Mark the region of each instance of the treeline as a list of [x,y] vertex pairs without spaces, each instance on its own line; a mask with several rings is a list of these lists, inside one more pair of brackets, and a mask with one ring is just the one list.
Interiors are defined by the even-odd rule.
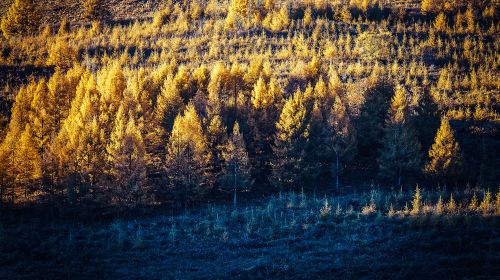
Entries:
[[[226,190],[234,192],[251,189],[257,192],[271,192],[277,190],[339,190],[349,181],[374,180],[396,187],[423,180],[435,184],[466,184],[497,187],[499,178],[494,150],[498,150],[498,87],[496,23],[473,12],[472,21],[458,21],[458,28],[449,27],[450,18],[469,13],[472,6],[435,12],[445,15],[444,27],[441,16],[426,22],[409,22],[403,19],[374,21],[364,18],[345,18],[342,24],[322,17],[313,4],[299,21],[290,16],[290,4],[267,3],[280,19],[256,21],[249,1],[233,1],[227,9],[212,5],[215,19],[193,20],[192,5],[170,4],[150,21],[124,26],[106,26],[96,21],[91,27],[72,28],[63,20],[56,35],[49,26],[35,36],[6,35],[3,62],[10,65],[32,64],[53,67],[56,73],[45,79],[33,79],[25,85],[3,90],[14,94],[15,100],[0,148],[0,201],[20,202],[44,198],[64,198],[73,203],[87,201],[126,206],[175,198],[185,204]],[[237,30],[249,30],[255,24],[271,33],[259,32],[236,36]],[[100,1],[91,1],[90,10],[98,7]],[[87,15],[94,21],[99,12]]]
[[227,66],[221,63],[214,65],[210,72],[204,64],[192,70],[184,66],[167,65],[151,72],[140,69],[125,69],[116,61],[94,74],[78,64],[65,73],[58,71],[48,80],[34,81],[22,87],[17,94],[7,134],[2,144],[1,179],[3,196],[27,199],[41,193],[68,195],[72,200],[88,194],[110,196],[113,202],[130,204],[145,198],[151,192],[173,192],[189,198],[198,198],[217,188],[250,188],[254,181],[256,186],[271,186],[277,190],[311,189],[341,185],[341,174],[353,166],[356,160],[370,161],[363,167],[378,167],[381,176],[401,185],[406,175],[417,178],[421,168],[442,182],[457,182],[464,164],[462,151],[447,118],[443,118],[427,158],[419,140],[415,112],[409,101],[410,94],[406,87],[388,80],[379,71],[359,83],[368,89],[360,98],[368,99],[358,113],[346,104],[346,90],[333,67],[325,74],[319,73],[317,82],[287,94],[280,83],[261,67],[244,68],[238,64]]

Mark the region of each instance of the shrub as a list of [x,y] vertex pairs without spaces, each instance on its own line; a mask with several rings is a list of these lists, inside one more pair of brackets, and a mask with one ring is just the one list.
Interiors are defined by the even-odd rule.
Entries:
[[473,196],[473,197],[470,202],[468,206],[468,210],[472,211],[476,211],[478,206],[478,202],[477,197],[475,192]]
[[372,190],[371,195],[370,203],[364,206],[363,207],[361,213],[364,215],[370,215],[376,212],[376,205],[374,196],[375,192],[373,191]]
[[141,226],[139,226],[136,231],[133,243],[133,247],[137,249],[143,248],[144,246],[143,232]]
[[479,204],[479,209],[484,215],[488,214],[491,210],[491,206],[492,200],[491,193],[490,191],[486,191],[486,192],[480,205]]
[[412,205],[411,215],[417,215],[420,213],[421,203],[421,196],[420,189],[417,184],[415,193],[413,198]]
[[500,187],[496,195],[495,206],[495,211],[496,215],[500,215]]
[[439,196],[439,198],[434,210],[434,213],[437,215],[441,215],[443,213],[444,209],[444,205],[443,201],[442,196]]
[[396,213],[394,209],[393,205],[391,202],[389,209],[387,213],[387,217],[391,218],[391,217],[395,216],[395,212]]
[[337,203],[336,211],[335,212],[335,216],[339,217],[342,213],[342,209],[340,205],[340,203]]
[[375,213],[376,209],[377,208],[375,208],[370,204],[371,205],[366,204],[368,205],[363,206],[361,213],[364,215],[370,215],[374,213]]
[[115,231],[115,236],[117,244],[119,247],[123,246],[123,245],[125,241],[125,235],[126,235],[121,222],[116,221],[111,224],[111,231]]
[[451,194],[450,197],[450,199],[447,205],[447,209],[449,213],[453,213],[455,212],[457,208],[456,203],[453,197],[453,194]]
[[328,201],[329,200],[325,197],[322,208],[320,210],[320,214],[322,218],[326,218],[330,216],[332,208]]

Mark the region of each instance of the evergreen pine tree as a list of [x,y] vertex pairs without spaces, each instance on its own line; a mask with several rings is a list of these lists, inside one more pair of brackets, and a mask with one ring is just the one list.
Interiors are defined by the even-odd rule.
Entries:
[[357,136],[355,128],[347,112],[344,104],[338,95],[335,95],[334,102],[329,114],[327,121],[327,144],[333,159],[330,170],[335,177],[336,190],[339,191],[340,185],[340,176],[345,168],[346,164],[349,163],[356,151],[357,143]]
[[252,181],[250,171],[250,163],[244,140],[239,128],[238,122],[236,122],[233,127],[233,131],[227,142],[222,154],[224,161],[223,174],[221,178],[221,185],[225,188],[232,189],[234,193],[233,203],[235,209],[237,206],[237,191],[245,189],[249,189],[252,184]]
[[252,159],[251,163],[252,167],[252,176],[256,181],[255,186],[263,186],[268,183],[267,178],[269,177],[271,168],[270,164],[273,151],[272,146],[276,129],[276,122],[279,116],[283,94],[283,90],[275,79],[271,78],[268,86],[265,85],[264,79],[259,78],[254,87],[252,94],[252,100],[251,107],[246,109],[249,111],[248,118],[249,136],[247,140],[249,154]]
[[394,95],[386,122],[384,139],[382,141],[383,146],[378,161],[381,174],[390,178],[397,178],[397,184],[401,187],[402,174],[405,172],[418,170],[420,163],[420,144],[418,141],[413,128],[410,123],[408,103],[405,89],[401,86],[396,86]]
[[308,126],[309,130],[309,135],[304,148],[304,157],[301,166],[302,181],[306,187],[318,187],[322,182],[318,180],[326,174],[322,174],[324,166],[328,164],[327,160],[328,152],[328,132],[326,131],[327,127],[323,114],[318,101],[316,101],[310,114],[309,122]]
[[274,155],[273,161],[271,165],[272,169],[272,174],[270,180],[273,185],[280,189],[300,188],[301,171],[301,167],[304,157],[304,150],[306,142],[309,136],[308,123],[308,114],[304,94],[299,89],[286,101],[276,126],[275,142],[273,147]]
[[189,104],[186,108],[183,114],[179,114],[176,118],[169,139],[167,146],[167,152],[165,166],[169,175],[170,187],[179,197],[184,197],[184,203],[186,208],[189,200],[203,196],[212,187],[210,178],[211,164],[211,154],[208,146],[206,137],[202,129],[200,120],[196,111],[193,105]]

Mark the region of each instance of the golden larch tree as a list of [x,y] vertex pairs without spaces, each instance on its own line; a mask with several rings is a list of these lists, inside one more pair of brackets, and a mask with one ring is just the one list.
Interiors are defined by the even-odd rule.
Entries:
[[448,179],[459,174],[462,164],[462,156],[460,147],[454,136],[453,132],[448,119],[442,118],[440,126],[435,137],[434,142],[429,151],[429,156],[430,160],[425,167],[426,172],[442,179]]
[[420,150],[421,146],[416,136],[416,134],[410,122],[408,98],[406,89],[402,85],[397,85],[391,103],[388,116],[386,120],[384,136],[382,140],[382,146],[378,160],[380,172],[384,176],[391,178],[397,178],[397,185],[401,186],[403,173],[418,170],[421,162]]
[[185,208],[191,199],[202,196],[212,187],[210,178],[211,164],[212,157],[208,145],[206,136],[202,128],[201,122],[194,106],[190,103],[183,112],[176,117],[167,145],[167,151],[165,167],[169,176],[170,187],[179,197],[183,196]]
[[8,10],[6,14],[2,17],[1,24],[1,29],[3,33],[4,37],[9,38],[13,36],[18,36],[32,33],[38,30],[40,23],[40,11],[38,11],[37,6],[34,0],[15,0]]
[[18,186],[18,190],[22,189],[24,193],[24,198],[28,199],[29,194],[33,191],[35,186],[39,183],[38,181],[41,177],[42,173],[41,166],[41,158],[32,137],[32,131],[30,125],[28,124],[21,135],[14,152],[16,160],[16,163],[14,167],[16,185]]
[[130,113],[127,119],[123,107],[121,106],[118,111],[118,115],[115,121],[114,129],[111,135],[111,139],[107,146],[108,162],[114,186],[111,190],[113,201],[119,205],[129,207],[139,203],[144,195],[144,189],[146,178],[146,173],[145,148],[143,138],[134,118]]
[[300,168],[303,160],[305,144],[309,135],[308,126],[308,115],[304,93],[298,90],[286,101],[276,126],[275,142],[273,147],[274,155],[274,160],[271,165],[272,167],[272,174],[270,178],[271,183],[276,187],[280,189],[290,189],[294,187],[298,187],[299,181],[301,178],[301,172]]
[[355,128],[344,104],[339,95],[338,94],[334,96],[334,101],[329,113],[327,120],[327,145],[329,148],[331,157],[333,160],[330,165],[330,172],[335,178],[335,184],[338,192],[340,188],[340,177],[347,165],[352,159],[356,151],[357,145],[357,136]]
[[232,133],[228,139],[222,154],[224,161],[221,179],[221,184],[223,188],[232,189],[233,191],[233,203],[235,209],[237,206],[237,192],[251,187],[252,182],[250,170],[250,163],[243,135],[241,134],[238,122],[235,122]]

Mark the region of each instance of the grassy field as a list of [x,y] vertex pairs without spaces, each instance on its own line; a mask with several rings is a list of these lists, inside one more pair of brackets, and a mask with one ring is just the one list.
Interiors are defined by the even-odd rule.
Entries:
[[[472,192],[454,193],[455,206],[449,206],[449,194],[423,191],[419,209],[415,210],[412,193],[387,193],[374,190],[370,192],[332,197],[320,197],[290,193],[278,195],[257,203],[247,202],[234,211],[232,207],[220,204],[203,206],[180,215],[157,214],[146,216],[138,215],[132,218],[118,218],[97,222],[73,222],[69,219],[23,218],[19,215],[3,219],[0,225],[0,279],[82,279],[105,278],[134,279],[243,279],[251,278],[344,279],[493,279],[500,274],[500,243],[498,211],[492,203],[488,211],[469,207]],[[440,194],[444,200],[441,210],[438,202]]]

